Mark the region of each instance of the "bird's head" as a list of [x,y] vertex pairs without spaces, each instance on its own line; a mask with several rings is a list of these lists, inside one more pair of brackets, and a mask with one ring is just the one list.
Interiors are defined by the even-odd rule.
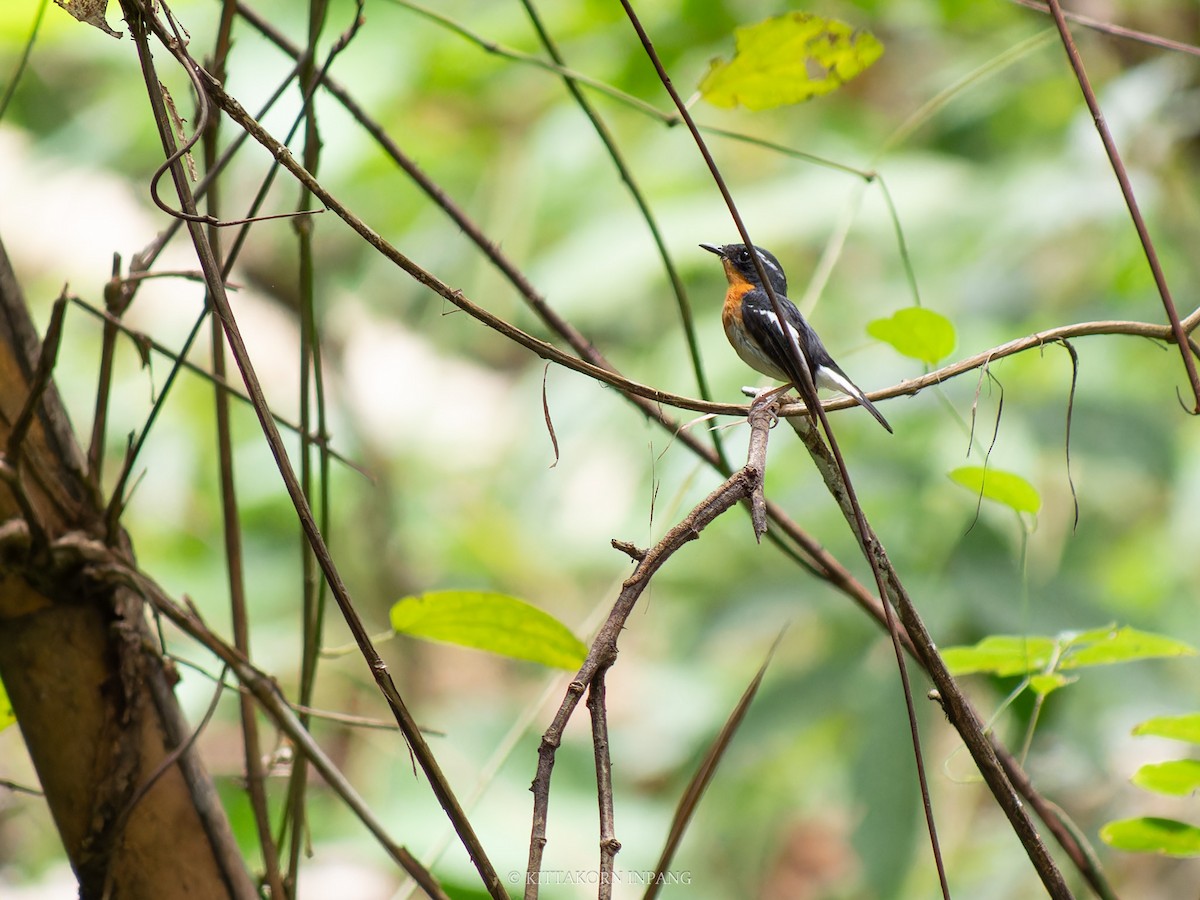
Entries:
[[699,246],[720,257],[727,275],[731,282],[736,278],[756,286],[763,285],[752,253],[757,253],[775,293],[786,296],[787,290],[786,276],[782,267],[774,255],[765,249],[758,247],[751,248],[743,243],[722,245],[700,244]]

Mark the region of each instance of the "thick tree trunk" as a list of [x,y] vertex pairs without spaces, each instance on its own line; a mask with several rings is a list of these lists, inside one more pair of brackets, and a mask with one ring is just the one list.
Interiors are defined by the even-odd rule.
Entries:
[[86,547],[104,543],[131,568],[136,564],[127,538],[121,530],[108,542],[100,494],[89,480],[62,405],[51,383],[42,395],[27,433],[16,448],[8,445],[35,383],[40,347],[7,255],[0,243],[0,453],[8,449],[0,468],[0,673],[84,898],[149,898],[257,897],[212,785],[195,754],[185,747],[189,735],[171,689],[171,682],[146,623],[143,602],[109,566],[102,572],[90,566]]

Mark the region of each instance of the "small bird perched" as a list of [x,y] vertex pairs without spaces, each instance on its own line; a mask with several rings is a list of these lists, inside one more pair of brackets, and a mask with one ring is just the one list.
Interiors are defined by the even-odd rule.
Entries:
[[893,430],[882,414],[833,360],[818,336],[793,303],[786,297],[787,281],[782,267],[774,255],[762,248],[753,248],[763,265],[784,317],[781,325],[759,275],[750,247],[743,244],[714,245],[702,244],[698,246],[720,256],[729,285],[722,312],[722,320],[727,338],[741,359],[754,369],[772,378],[799,387],[802,382],[787,333],[791,332],[814,385],[838,391],[852,397],[872,415],[890,434]]

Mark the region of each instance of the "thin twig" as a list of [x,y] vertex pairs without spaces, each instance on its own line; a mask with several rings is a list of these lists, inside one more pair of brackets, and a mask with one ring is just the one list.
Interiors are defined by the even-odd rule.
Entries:
[[48,5],[48,0],[40,0],[35,13],[29,36],[23,46],[21,54],[10,76],[0,99],[0,120],[2,120],[25,72],[43,21],[45,11]]
[[43,524],[26,489],[22,470],[23,444],[41,408],[43,397],[52,384],[52,375],[61,341],[66,298],[65,292],[59,296],[53,304],[50,318],[35,368],[29,379],[28,394],[11,428],[3,456],[0,460],[0,480],[4,481],[27,524],[33,548],[45,547],[47,537]]
[[1136,199],[1127,171],[1089,80],[1060,4],[1057,0],[1047,0],[1069,61],[1115,174],[1162,301],[1175,341],[1179,347],[1182,358],[1195,399],[1193,414],[1200,415],[1200,375],[1197,371],[1193,357],[1187,347],[1187,333],[1181,322],[1154,245]]
[[[1194,56],[1200,56],[1200,46],[1181,42],[1150,33],[1129,28],[1100,20],[1081,14],[1063,10],[1063,15],[1066,19],[1098,32],[1119,38]],[[1009,0],[1014,3],[1045,14],[1052,14],[1047,3],[1036,0]]]
[[611,900],[615,869],[615,856],[622,846],[615,836],[615,824],[611,753],[608,736],[606,705],[606,685],[602,672],[590,681],[587,703],[590,714],[599,808],[600,852],[598,874],[598,900]]
[[[236,488],[229,395],[218,387],[214,387],[213,394],[217,444],[217,463],[226,569],[234,644],[243,657],[250,659],[250,619],[247,608],[242,535]],[[284,898],[295,895],[285,890],[277,845],[273,837],[262,745],[254,703],[249,696],[240,693],[238,699],[246,787],[263,862],[264,878],[273,896]],[[231,5],[227,0],[223,5],[213,58],[215,71],[222,74],[229,50],[232,24]],[[213,116],[201,136],[201,148],[205,171],[211,171],[218,158],[219,116]],[[219,329],[213,328],[210,334],[212,370],[223,382],[226,372],[224,336]],[[211,221],[220,219],[220,181],[214,179],[205,197],[206,207]],[[220,258],[220,230],[210,223],[208,237],[216,256]],[[105,335],[115,330],[106,322]]]
[[[543,735],[538,751],[537,771],[532,786],[534,801],[529,855],[525,883],[525,900],[535,900],[538,894],[542,860],[546,841],[550,786],[556,752],[567,724],[584,692],[596,684],[616,661],[618,639],[627,619],[655,573],[674,553],[688,542],[698,539],[702,530],[722,514],[749,496],[763,477],[763,468],[748,460],[747,465],[733,474],[669,530],[655,546],[641,554],[633,573],[626,579],[607,619],[593,640],[586,659],[569,685],[565,696],[552,722]],[[759,409],[750,420],[751,429],[769,430],[770,412]],[[761,453],[765,456],[765,442]]]
[[6,445],[5,455],[10,465],[18,468],[22,445],[40,407],[43,395],[50,386],[60,344],[67,296],[64,292],[54,302],[35,370],[30,381],[27,397],[12,425]]
[[[315,298],[316,287],[313,236],[317,223],[309,218],[301,218],[295,223],[300,330],[298,375],[301,431],[306,434],[312,431],[313,406],[312,397],[314,376],[317,382],[319,430],[324,431],[324,406],[323,373],[314,360],[320,360],[320,340],[316,327]],[[312,549],[301,532],[301,650],[298,699],[305,706],[312,702],[318,665],[323,616],[323,585]],[[303,91],[301,114],[305,132],[303,153],[305,168],[316,175],[320,162],[321,140],[314,99],[318,72],[315,62],[319,41],[327,19],[328,7],[326,0],[310,0],[305,52],[299,61],[298,81]],[[307,836],[305,796],[307,791],[308,767],[301,758],[290,772],[285,823],[289,832],[288,861],[288,883],[296,890],[302,853]],[[319,491],[324,499],[323,487],[314,488],[312,446],[302,440],[299,455],[299,476],[303,493],[309,503],[320,510],[322,532],[328,533],[329,509],[325,501],[317,505],[314,498]],[[313,209],[311,192],[301,187],[296,208],[300,213]],[[301,723],[308,728],[308,717],[301,713]],[[327,466],[321,465],[317,472],[327,473]],[[327,72],[331,58],[324,67]]]

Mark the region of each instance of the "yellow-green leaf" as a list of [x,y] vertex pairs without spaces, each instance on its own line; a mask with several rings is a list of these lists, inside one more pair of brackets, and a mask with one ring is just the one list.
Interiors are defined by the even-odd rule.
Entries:
[[1180,821],[1154,817],[1144,817],[1109,822],[1100,829],[1100,837],[1112,847],[1130,852],[1155,853],[1174,856],[1200,856],[1200,828]]
[[1034,675],[1029,680],[1029,687],[1034,693],[1044,697],[1053,691],[1073,683],[1078,680],[1078,676],[1066,676],[1056,672],[1055,673]]
[[995,469],[972,466],[958,468],[950,472],[949,477],[955,482],[978,496],[1007,506],[1018,512],[1036,514],[1040,507],[1040,496],[1034,487],[1026,480],[1017,474]]
[[1023,675],[1042,671],[1050,662],[1055,649],[1055,642],[1049,637],[1030,637],[1003,635],[987,636],[975,645],[945,648],[941,654],[951,674],[958,675],[985,673],[1001,676]]
[[704,98],[715,106],[730,108],[740,104],[752,110],[762,110],[797,103],[831,92],[869,67],[882,55],[883,45],[871,34],[834,19],[827,19],[801,12],[792,12],[735,30],[736,51],[732,60],[714,59],[698,88]]
[[1138,724],[1131,732],[1135,735],[1149,735],[1185,741],[1192,743],[1200,744],[1200,713],[1191,713],[1182,715],[1154,717]]
[[2,682],[0,682],[0,730],[3,730],[16,722],[16,718],[11,706],[7,693]]
[[1200,789],[1200,760],[1188,759],[1180,759],[1158,763],[1146,764],[1139,768],[1131,778],[1132,783],[1147,790],[1174,796],[1186,796]]
[[[1125,627],[1108,626],[1084,632],[1063,632],[1054,637],[1045,636],[996,635],[986,637],[973,646],[950,647],[943,650],[942,655],[952,675],[986,673],[1001,676],[1032,674],[1049,677],[1052,672],[1152,658],[1195,655],[1196,651],[1188,645],[1174,639]],[[1063,687],[1069,680],[1056,675],[1060,683],[1033,685],[1035,689]],[[1180,739],[1191,739],[1183,736],[1184,720],[1200,717],[1179,717]],[[1200,728],[1200,721],[1192,721],[1192,728]],[[1135,733],[1161,733],[1148,730],[1144,732],[1135,729]],[[1149,720],[1146,725],[1160,720]]]
[[390,608],[390,621],[394,631],[417,637],[460,645],[558,668],[577,669],[586,657],[586,648],[567,627],[547,613],[515,597],[493,592],[465,591],[440,591],[402,598]]
[[1068,638],[1060,668],[1069,669],[1125,662],[1143,659],[1196,655],[1196,650],[1189,645],[1175,639],[1126,627],[1109,626]]
[[908,307],[896,311],[890,318],[874,320],[868,324],[867,331],[871,336],[890,344],[901,354],[929,364],[934,364],[949,355],[956,347],[956,331],[951,321],[937,312],[920,307]]

